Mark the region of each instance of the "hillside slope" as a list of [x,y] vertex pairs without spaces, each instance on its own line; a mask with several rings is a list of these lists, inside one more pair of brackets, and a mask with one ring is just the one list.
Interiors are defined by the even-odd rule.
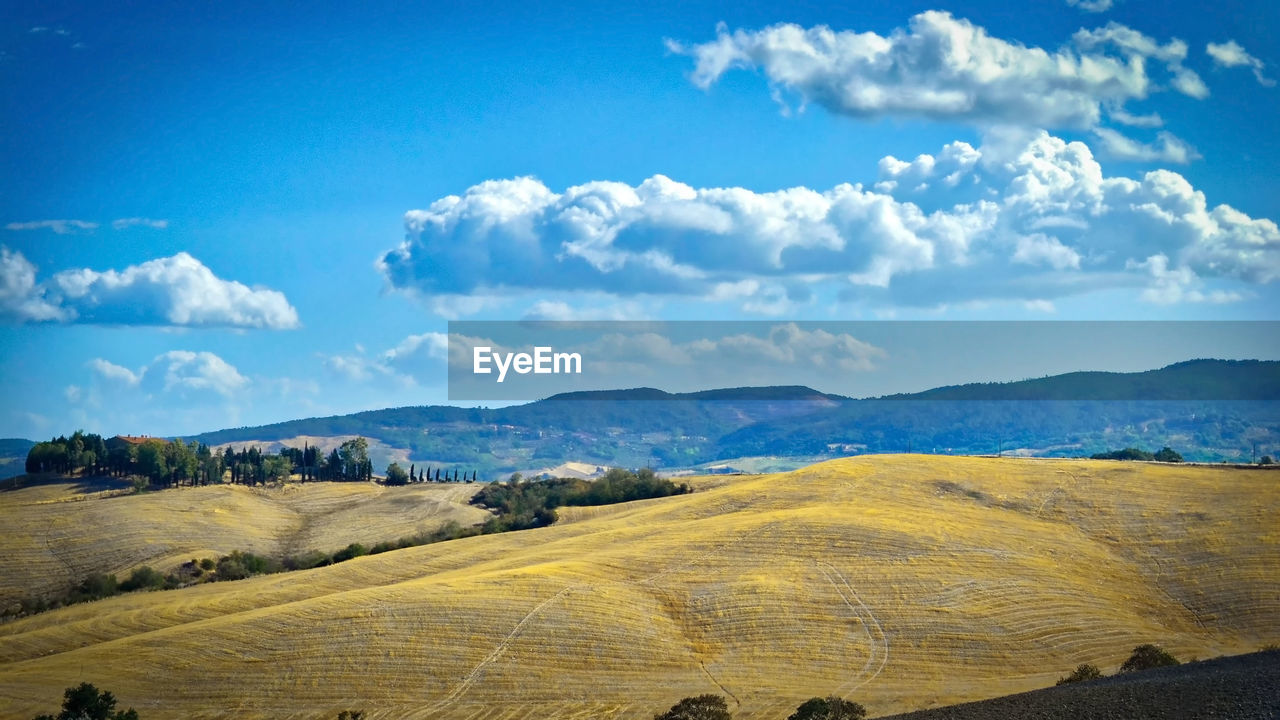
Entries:
[[862,702],[875,716],[1043,688],[1083,661],[1112,672],[1135,645],[1155,640],[1183,658],[1249,651],[1280,639],[1280,480],[1275,472],[1112,462],[954,458],[915,455],[839,460],[781,475],[702,479],[696,494],[569,512],[555,526],[400,550],[310,571],[107,599],[0,625],[0,716],[24,718],[53,706],[63,688],[83,679],[109,689],[148,718],[332,718],[342,708],[366,709],[370,718],[648,718],[684,695],[725,693],[739,718],[781,718],[807,697],[837,692]]
[[1207,718],[1228,718],[1232,720],[1273,720],[1280,715],[1280,651],[1271,651],[1226,657],[1113,676],[1090,682],[1075,683],[984,701],[894,716],[884,720],[989,720],[993,718],[1033,718],[1040,720],[1201,720]]
[[66,589],[95,572],[123,574],[144,564],[165,572],[192,558],[216,557],[238,549],[273,556],[312,550],[333,551],[355,541],[370,544],[436,528],[450,519],[466,526],[483,520],[489,513],[467,504],[476,487],[450,484],[425,484],[394,488],[368,483],[323,483],[293,484],[278,488],[254,488],[236,485],[196,487],[120,496],[128,484],[99,477],[90,483],[58,482],[0,492],[0,610],[24,598],[43,597]]

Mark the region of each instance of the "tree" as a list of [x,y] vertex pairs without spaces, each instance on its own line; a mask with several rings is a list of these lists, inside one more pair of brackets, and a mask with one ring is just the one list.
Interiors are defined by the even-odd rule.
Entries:
[[1120,667],[1120,672],[1124,673],[1162,667],[1180,665],[1179,661],[1166,651],[1158,646],[1150,644],[1144,644],[1136,647],[1131,655]]
[[665,713],[655,714],[654,720],[731,720],[731,715],[728,710],[727,704],[723,697],[711,694],[706,694],[693,697],[686,697],[675,704]]
[[1091,664],[1085,663],[1080,665],[1069,675],[1059,679],[1056,684],[1061,685],[1077,682],[1093,680],[1101,678],[1102,674],[1098,668]]
[[165,442],[155,439],[149,439],[137,447],[137,463],[139,472],[153,482],[157,482],[166,476],[168,472],[165,455]]
[[101,692],[91,684],[84,682],[78,686],[66,689],[61,712],[56,717],[48,714],[37,716],[34,720],[138,720],[138,713],[133,708],[123,711],[115,711],[116,699],[110,692]]
[[386,468],[386,478],[385,483],[388,485],[406,485],[409,481],[409,477],[401,466],[394,462]]
[[1273,458],[1269,455],[1263,455],[1259,461],[1259,465],[1270,465],[1274,463]]
[[365,467],[369,464],[368,453],[368,441],[362,437],[358,437],[343,443],[337,450],[342,467],[342,473],[346,479],[353,480],[367,479],[367,475],[371,475],[371,466]]
[[263,469],[264,479],[275,481],[286,481],[290,478],[293,468],[293,463],[291,459],[286,456],[280,455],[266,455],[263,461]]
[[865,708],[859,704],[833,695],[825,698],[814,697],[801,704],[794,713],[789,716],[787,720],[862,720],[867,717]]
[[1153,458],[1155,461],[1162,462],[1179,463],[1183,462],[1183,457],[1178,453],[1167,446],[1165,446],[1158,452],[1154,454]]

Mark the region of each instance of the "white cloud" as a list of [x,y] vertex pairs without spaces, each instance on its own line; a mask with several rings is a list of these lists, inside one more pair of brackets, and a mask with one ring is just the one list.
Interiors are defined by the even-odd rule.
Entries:
[[1045,265],[1060,270],[1068,268],[1079,268],[1080,262],[1080,256],[1076,251],[1063,245],[1058,239],[1037,233],[1037,234],[1017,238],[1015,253],[1012,257],[1013,262],[1031,265]]
[[7,230],[14,231],[50,230],[57,234],[63,235],[84,232],[91,232],[98,228],[98,224],[96,223],[73,219],[56,219],[52,220],[46,220],[19,222],[11,222],[5,226]]
[[1065,0],[1069,6],[1077,7],[1081,11],[1093,13],[1100,13],[1109,10],[1113,5],[1113,0]]
[[624,302],[614,303],[603,306],[587,306],[580,304],[570,304],[562,300],[539,300],[526,310],[523,319],[528,320],[553,321],[631,321],[645,319],[649,314],[638,302]]
[[20,322],[30,321],[35,322],[63,320],[69,316],[69,312],[46,300],[44,288],[37,286],[35,278],[37,269],[19,252],[10,250],[6,247],[0,246],[0,318]]
[[1103,152],[1114,159],[1147,162],[1165,162],[1179,164],[1187,164],[1202,157],[1192,146],[1168,132],[1162,131],[1157,134],[1157,143],[1153,145],[1142,143],[1127,137],[1112,129],[1099,127],[1092,131],[1099,141]]
[[394,347],[374,356],[367,355],[363,347],[356,345],[356,354],[321,355],[324,365],[333,373],[350,381],[365,383],[378,378],[389,379],[401,385],[411,385],[421,380],[437,381],[443,378],[449,351],[448,335],[444,333],[429,332],[408,336]]
[[[846,183],[824,191],[800,187],[765,193],[739,188],[695,188],[658,175],[635,186],[617,182],[591,182],[556,193],[534,178],[489,181],[406,214],[407,240],[384,255],[379,264],[392,287],[426,297],[465,297],[492,304],[536,293],[636,301],[646,297],[734,305],[749,313],[767,315],[832,297],[881,305],[935,305],[983,300],[1043,301],[1110,288],[1144,287],[1159,280],[1139,264],[1157,253],[1167,256],[1171,272],[1186,268],[1198,276],[1239,286],[1270,283],[1280,275],[1280,235],[1273,220],[1249,216],[1224,204],[1213,208],[1180,174],[1159,169],[1135,178],[1105,175],[1088,145],[1034,132],[998,136],[994,150],[953,142],[936,155],[921,155],[911,162],[883,159],[877,191]],[[573,318],[551,300],[536,309],[545,317]],[[927,185],[929,212],[917,203],[921,184]],[[1173,154],[1173,138],[1150,152]]]
[[806,330],[792,322],[773,326],[766,337],[745,333],[689,345],[691,354],[716,358],[718,362],[735,362],[747,364],[805,365],[836,371],[869,371],[875,369],[875,363],[889,357],[883,349],[862,341],[847,333],[833,333],[822,329]]
[[163,388],[165,392],[188,390],[204,391],[209,390],[227,397],[250,383],[235,367],[213,353],[176,350],[167,352],[157,357],[153,365],[148,368],[144,377],[144,381],[153,373],[163,372]]
[[1108,111],[1108,116],[1113,120],[1119,123],[1133,127],[1150,128],[1162,127],[1163,123],[1163,119],[1158,113],[1154,112],[1143,115],[1138,115],[1132,114],[1120,108],[1116,108]]
[[121,271],[81,269],[61,271],[44,283],[35,284],[35,268],[19,254],[4,250],[0,262],[0,315],[22,322],[59,321],[93,324],[199,326],[287,329],[299,326],[297,314],[281,292],[262,288],[252,289],[238,282],[221,279],[196,259],[184,252],[132,266]]
[[1076,33],[1070,44],[1052,51],[994,37],[985,29],[941,11],[929,11],[914,16],[907,27],[883,36],[870,32],[835,31],[825,26],[806,28],[791,24],[774,25],[760,30],[729,30],[721,26],[714,41],[691,46],[668,40],[669,50],[694,57],[693,83],[706,89],[733,68],[760,68],[778,96],[780,90],[796,94],[803,103],[816,103],[835,113],[863,117],[891,115],[918,116],[983,125],[1010,124],[1036,127],[1087,129],[1099,124],[1103,106],[1122,110],[1126,101],[1143,99],[1164,87],[1148,75],[1148,59],[1162,64],[1170,86],[1191,97],[1204,98],[1208,91],[1195,73],[1181,65],[1188,48],[1177,38],[1164,44],[1117,23]]
[[168,220],[164,219],[157,219],[137,217],[115,219],[112,223],[112,228],[116,230],[122,230],[134,227],[144,227],[154,229],[166,229],[168,226]]
[[112,363],[102,358],[95,358],[89,362],[89,367],[98,375],[107,380],[131,386],[137,385],[141,378],[141,373],[135,373],[127,368]]
[[230,396],[249,385],[250,381],[233,366],[214,353],[203,351],[172,350],[158,355],[148,364],[136,372],[101,358],[92,359],[87,365],[96,375],[110,383],[128,387],[142,387],[155,393],[178,393],[211,391],[223,396]]
[[1192,269],[1186,266],[1171,268],[1169,258],[1162,254],[1152,256],[1141,262],[1129,261],[1128,268],[1145,272],[1150,275],[1152,282],[1142,293],[1142,298],[1149,302],[1165,305],[1183,302],[1202,303],[1200,302],[1221,303],[1233,302],[1242,298],[1239,293],[1223,291],[1202,292],[1199,288],[1203,286],[1203,282]]
[[1271,87],[1275,85],[1275,79],[1267,78],[1263,73],[1265,64],[1258,58],[1247,52],[1243,47],[1233,40],[1229,40],[1225,43],[1219,44],[1209,42],[1206,47],[1206,52],[1212,59],[1215,66],[1228,68],[1245,66],[1251,69],[1257,81],[1264,86]]

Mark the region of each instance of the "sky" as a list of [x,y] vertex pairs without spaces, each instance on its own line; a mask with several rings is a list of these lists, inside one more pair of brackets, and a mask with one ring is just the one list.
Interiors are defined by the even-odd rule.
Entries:
[[0,8],[0,436],[38,439],[71,431],[171,435],[376,408],[445,402],[446,324],[451,320],[1077,321],[1276,320],[1280,263],[1280,139],[1273,122],[1280,114],[1280,5],[1263,1],[1215,5],[1123,0],[1045,0],[1041,2],[695,3],[632,3],[308,4],[13,3]]

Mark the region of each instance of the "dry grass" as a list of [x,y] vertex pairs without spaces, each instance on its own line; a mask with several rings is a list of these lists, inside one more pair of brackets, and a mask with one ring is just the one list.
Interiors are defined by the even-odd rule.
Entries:
[[873,715],[1001,695],[1046,686],[1083,661],[1113,670],[1139,642],[1159,642],[1181,658],[1243,652],[1280,639],[1280,487],[1274,472],[1109,462],[883,456],[830,462],[783,475],[712,479],[692,495],[565,513],[569,521],[540,530],[472,538],[362,558],[327,568],[171,592],[128,595],[0,625],[0,716],[22,718],[53,707],[63,688],[84,679],[111,690],[148,718],[333,718],[340,708],[364,708],[371,718],[647,718],[683,696],[715,691],[728,696],[738,718],[781,718],[810,696],[839,692],[866,705]]
[[436,528],[448,519],[467,525],[483,520],[488,513],[466,504],[476,486],[427,484],[393,488],[366,483],[310,483],[271,488],[213,486],[128,495],[126,483],[99,479],[90,485],[73,482],[51,483],[0,493],[0,609],[23,598],[61,592],[95,571],[122,574],[144,564],[166,572],[191,558],[214,557],[239,549],[274,556],[312,550],[333,551],[355,541],[370,544]]

